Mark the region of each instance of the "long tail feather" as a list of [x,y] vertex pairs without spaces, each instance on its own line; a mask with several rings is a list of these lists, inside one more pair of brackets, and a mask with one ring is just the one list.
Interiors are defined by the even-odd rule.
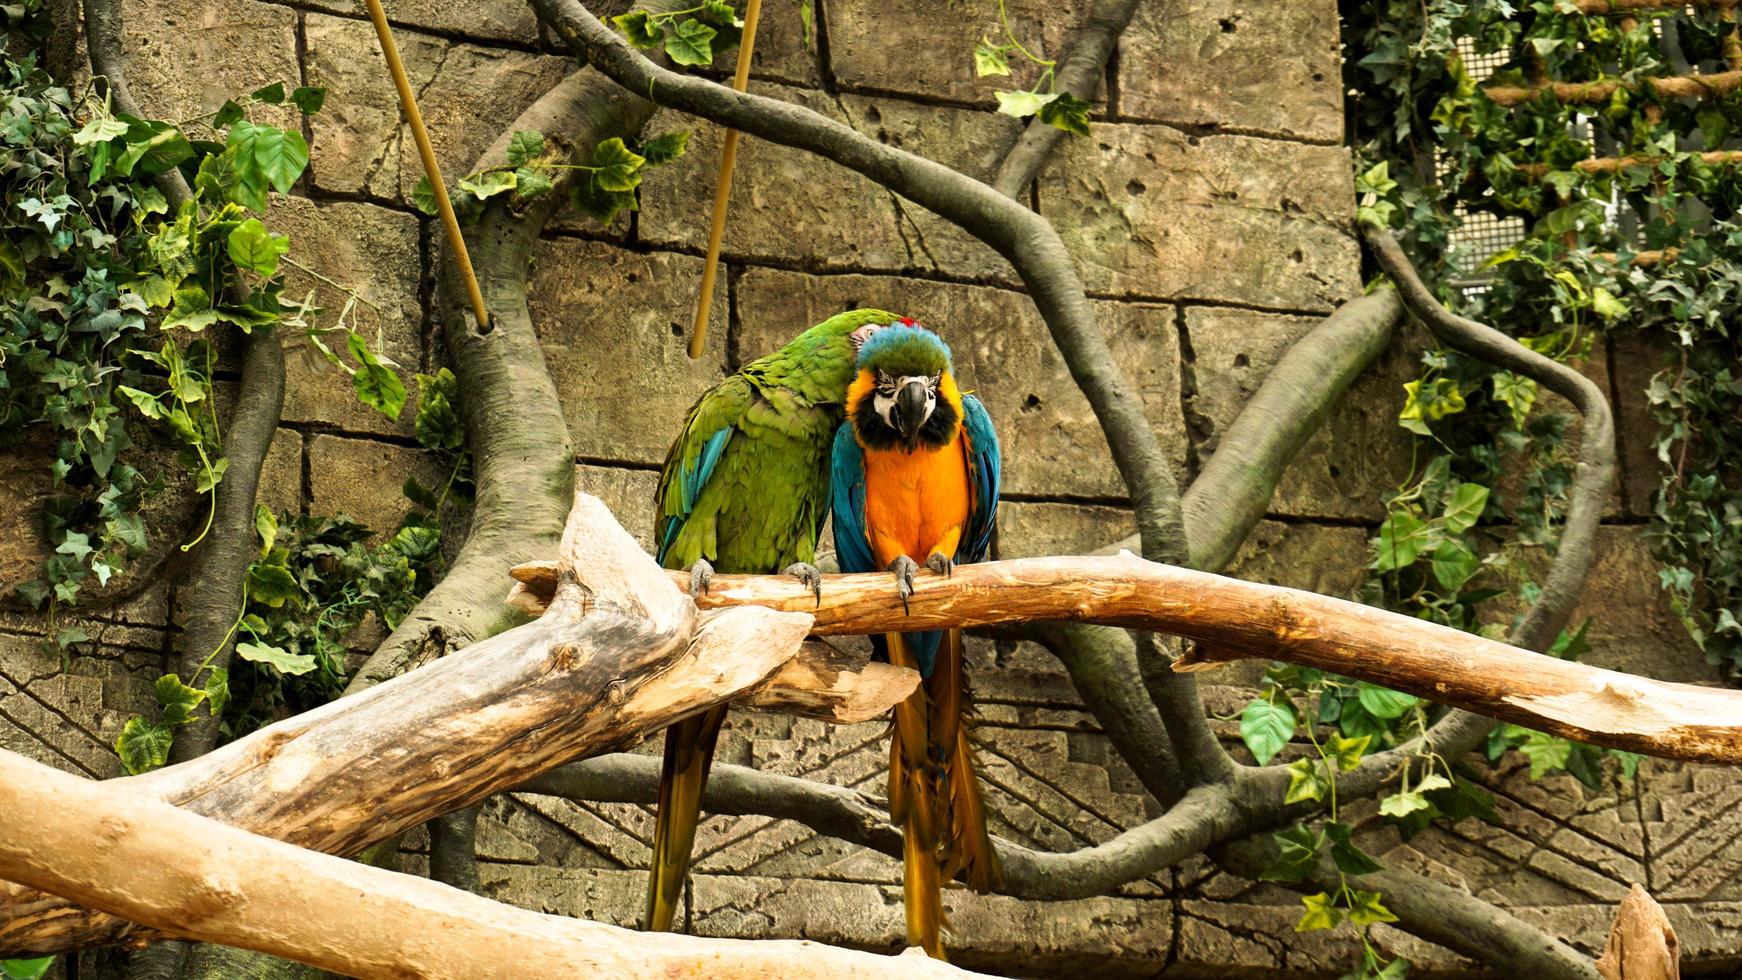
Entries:
[[941,759],[942,771],[939,806],[944,827],[940,853],[942,879],[950,881],[960,875],[974,891],[985,893],[1003,885],[1003,872],[986,825],[986,810],[979,788],[969,728],[973,706],[966,678],[962,631],[958,629],[948,631],[945,647],[933,673],[924,686],[932,704],[932,752]]
[[[923,685],[894,707],[889,787],[892,820],[904,829],[904,903],[908,944],[919,946],[934,958],[944,959],[941,934],[944,926],[939,856],[940,835],[946,827],[939,822],[937,779],[941,770],[933,756],[928,731],[929,726],[927,693]],[[919,659],[902,634],[889,634],[886,639],[890,663],[919,670]]]
[[724,705],[675,723],[667,729],[651,864],[644,928],[651,931],[670,931],[686,879],[700,813],[700,805],[718,736],[726,714]]

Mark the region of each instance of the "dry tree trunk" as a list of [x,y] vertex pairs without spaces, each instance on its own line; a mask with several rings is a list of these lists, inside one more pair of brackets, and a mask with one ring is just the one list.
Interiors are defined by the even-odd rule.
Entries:
[[[861,671],[833,651],[804,643],[811,616],[763,609],[701,613],[594,498],[580,494],[563,540],[560,581],[550,609],[540,618],[375,687],[270,726],[193,761],[118,782],[119,786],[255,832],[324,852],[348,855],[438,815],[473,803],[566,761],[630,746],[682,717],[744,695],[752,703],[829,720],[867,718],[887,710],[917,686],[917,674],[880,664]],[[16,885],[0,883],[0,957],[142,938],[148,933],[128,923]]]
[[210,820],[156,799],[143,786],[93,782],[0,750],[0,808],[10,819],[0,831],[0,874],[65,895],[179,937],[256,950],[367,980],[412,978],[635,977],[709,976],[719,978],[966,977],[970,974],[918,955],[897,958],[800,941],[728,940],[645,934],[598,923],[518,909],[435,882],[305,850]]
[[[1085,621],[1174,634],[1197,641],[1197,648],[1174,664],[1174,670],[1203,670],[1236,659],[1275,659],[1343,674],[1479,713],[1588,742],[1664,757],[1727,764],[1742,764],[1742,692],[1659,681],[1549,657],[1470,633],[1342,599],[1148,562],[1127,553],[1118,556],[1034,558],[960,566],[950,578],[922,571],[904,604],[886,574],[825,576],[820,599],[794,580],[777,576],[717,575],[700,604],[712,609],[758,606],[812,613],[815,633],[827,635],[994,625],[1028,621]],[[531,606],[555,583],[550,563],[517,566],[516,601]]]

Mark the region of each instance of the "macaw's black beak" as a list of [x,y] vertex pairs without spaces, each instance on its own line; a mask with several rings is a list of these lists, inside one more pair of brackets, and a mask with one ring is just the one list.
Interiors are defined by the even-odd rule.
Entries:
[[929,392],[923,381],[910,381],[904,385],[897,394],[895,415],[899,430],[905,442],[907,450],[911,452],[917,446],[921,427],[925,419],[925,410]]

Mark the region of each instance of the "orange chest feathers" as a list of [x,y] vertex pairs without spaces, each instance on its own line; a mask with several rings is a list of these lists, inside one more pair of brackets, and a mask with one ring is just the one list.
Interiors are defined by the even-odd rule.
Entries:
[[950,554],[966,523],[971,503],[964,441],[959,436],[938,450],[865,450],[866,533],[879,564],[886,564],[902,553],[922,564],[935,546],[945,543]]

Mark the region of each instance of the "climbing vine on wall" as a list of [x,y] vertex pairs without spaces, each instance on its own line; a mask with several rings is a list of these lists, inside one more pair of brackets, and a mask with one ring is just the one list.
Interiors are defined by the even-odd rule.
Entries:
[[[1658,427],[1652,446],[1660,466],[1649,532],[1672,605],[1711,662],[1742,676],[1742,378],[1736,365],[1742,350],[1732,325],[1742,304],[1742,184],[1737,181],[1742,110],[1726,74],[1742,69],[1742,39],[1727,4],[1696,4],[1610,14],[1607,5],[1589,0],[1516,4],[1496,0],[1396,2],[1346,6],[1350,86],[1362,93],[1350,111],[1351,136],[1363,160],[1363,217],[1394,225],[1452,307],[1500,327],[1542,353],[1566,360],[1586,356],[1606,333],[1639,332],[1669,352],[1644,393]],[[1514,521],[1521,539],[1549,545],[1569,472],[1557,449],[1565,421],[1533,409],[1535,389],[1451,354],[1425,364],[1410,404],[1430,451],[1444,452],[1452,475],[1492,487],[1504,462],[1529,474],[1516,502],[1492,502],[1486,517]],[[1480,215],[1517,220],[1524,226],[1520,242],[1490,255],[1458,230]],[[1507,587],[1528,600],[1533,586],[1527,575]],[[1498,65],[1478,81],[1476,58]],[[1493,588],[1494,576],[1480,576],[1474,584]]]

